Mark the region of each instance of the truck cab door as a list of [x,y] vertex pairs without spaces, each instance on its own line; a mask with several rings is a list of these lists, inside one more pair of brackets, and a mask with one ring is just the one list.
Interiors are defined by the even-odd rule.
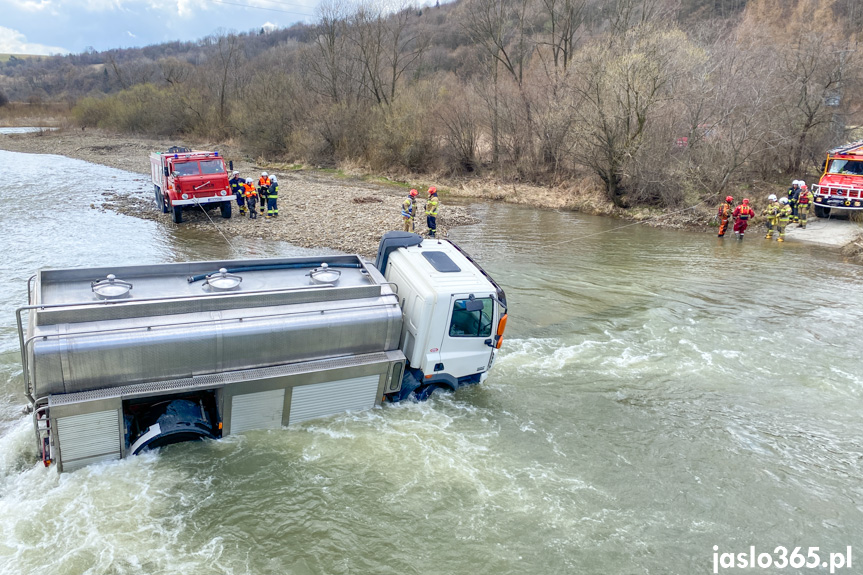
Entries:
[[495,302],[489,295],[469,294],[453,294],[450,300],[448,320],[443,336],[440,352],[440,371],[459,378],[487,371],[491,366],[494,356],[494,352]]

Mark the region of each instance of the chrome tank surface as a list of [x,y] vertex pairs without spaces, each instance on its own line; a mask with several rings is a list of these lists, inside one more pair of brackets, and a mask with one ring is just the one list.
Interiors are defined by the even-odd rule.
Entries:
[[[366,267],[357,256],[323,256],[319,258],[284,258],[117,267],[111,281],[129,280],[125,286],[132,286],[122,299],[106,301],[93,292],[99,287],[90,278],[105,277],[106,267],[40,271],[33,283],[31,316],[24,340],[28,358],[28,373],[35,397],[92,390],[357,354],[396,350],[401,328],[401,311],[391,287],[374,268]],[[223,269],[235,270],[236,287],[229,291],[210,291],[206,278],[188,282],[189,276],[227,278]],[[310,277],[324,262],[341,272],[339,284],[311,284]]]

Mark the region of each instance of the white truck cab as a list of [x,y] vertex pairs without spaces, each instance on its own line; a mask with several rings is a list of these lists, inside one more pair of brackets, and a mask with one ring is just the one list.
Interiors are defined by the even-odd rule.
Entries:
[[414,393],[422,399],[437,388],[455,389],[462,385],[483,381],[493,364],[496,352],[500,347],[506,320],[506,299],[503,291],[486,272],[455,244],[445,239],[424,239],[415,234],[392,232],[383,238],[376,266],[388,281],[395,284],[403,316],[399,347],[406,357],[406,371],[399,399]]

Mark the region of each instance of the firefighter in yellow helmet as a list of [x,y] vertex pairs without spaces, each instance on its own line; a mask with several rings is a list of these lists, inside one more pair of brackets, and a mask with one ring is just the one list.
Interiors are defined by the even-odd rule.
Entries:
[[414,220],[417,210],[417,205],[416,200],[418,193],[416,189],[411,189],[407,198],[403,201],[401,213],[403,220],[403,231],[408,232],[414,232]]
[[439,201],[435,187],[431,186],[428,190],[429,197],[426,203],[425,213],[427,218],[427,225],[429,232],[429,237],[432,238],[436,237],[436,219],[438,215],[440,206]]

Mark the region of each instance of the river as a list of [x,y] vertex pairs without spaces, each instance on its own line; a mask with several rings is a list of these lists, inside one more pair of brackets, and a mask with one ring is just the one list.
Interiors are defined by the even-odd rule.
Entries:
[[[98,210],[101,190],[128,193],[147,188],[146,177],[70,159],[0,152],[0,196],[5,255],[0,270],[0,573],[105,574],[601,574],[712,574],[715,553],[770,553],[779,558],[776,547],[817,547],[824,562],[830,552],[863,552],[863,386],[858,345],[863,317],[863,269],[830,252],[790,242],[768,244],[755,232],[740,242],[704,234],[661,230],[614,220],[487,203],[470,207],[483,223],[450,233],[506,289],[511,315],[499,361],[486,383],[419,403],[409,402],[216,441],[171,446],[154,453],[62,474],[36,463],[34,437],[23,394],[14,309],[27,303],[26,282],[38,268],[309,253],[286,244],[261,246],[235,238],[230,248],[220,235]],[[727,572],[828,573],[790,567]]]

